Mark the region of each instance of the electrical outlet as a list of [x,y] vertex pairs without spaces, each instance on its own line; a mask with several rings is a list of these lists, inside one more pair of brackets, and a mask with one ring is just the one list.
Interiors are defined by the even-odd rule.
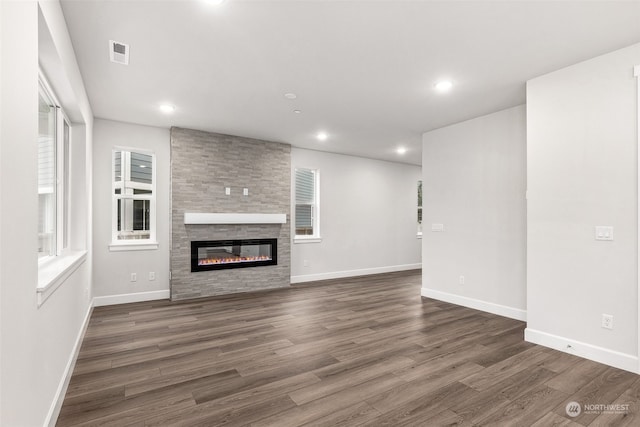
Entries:
[[149,281],[154,281],[155,279],[155,272],[149,272],[149,276],[148,277]]
[[309,261],[307,260],[303,260],[303,266],[305,267],[309,267]]
[[609,329],[613,329],[613,315],[606,314],[602,314],[602,328]]
[[462,274],[460,277],[459,275],[459,283],[460,285],[464,285],[465,283],[465,278]]
[[136,282],[137,280],[137,273],[131,273],[130,280],[132,282]]

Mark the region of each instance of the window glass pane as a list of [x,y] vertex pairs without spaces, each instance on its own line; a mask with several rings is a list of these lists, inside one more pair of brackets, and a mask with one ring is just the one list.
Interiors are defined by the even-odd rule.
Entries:
[[315,197],[315,173],[313,170],[305,169],[296,169],[295,174],[295,186],[296,204],[313,204]]
[[115,194],[123,194],[127,195],[140,194],[152,194],[153,166],[153,155],[126,151],[116,151],[114,154],[114,188]]
[[152,156],[135,152],[131,152],[131,161],[130,165],[131,171],[131,181],[139,183],[152,184]]
[[313,210],[311,205],[305,205],[297,204],[295,208],[295,219],[296,235],[313,235]]
[[63,231],[62,229],[63,237],[63,248],[68,248],[68,238],[69,232],[68,228],[69,224],[69,181],[70,141],[70,128],[68,122],[64,121],[63,124],[63,172],[64,176],[63,181]]
[[120,199],[117,202],[117,220],[118,240],[145,239],[149,239],[151,227],[150,218],[150,200]]
[[38,257],[54,256],[56,245],[56,125],[55,120],[56,108],[41,88],[39,95],[38,151]]
[[117,151],[113,154],[115,155],[114,159],[115,181],[122,181],[122,152],[118,151]]

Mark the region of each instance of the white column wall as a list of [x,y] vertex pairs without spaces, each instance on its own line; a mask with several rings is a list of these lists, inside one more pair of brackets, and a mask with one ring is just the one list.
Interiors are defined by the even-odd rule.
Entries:
[[[637,83],[632,70],[640,61],[640,44],[631,46],[534,79],[527,83],[528,170],[527,295],[528,325],[526,336],[528,340],[633,371],[637,371],[638,341],[638,245]],[[614,241],[595,241],[595,226],[614,226]],[[601,328],[602,314],[614,315],[613,330]]]
[[[37,172],[38,95],[38,1],[2,1],[0,5],[0,42],[1,46],[0,135],[0,305],[0,395],[0,426],[40,426],[54,423],[67,376],[89,312],[90,260],[86,261],[65,280],[41,307],[37,305],[36,288],[38,281],[37,235]],[[66,54],[73,51],[58,2],[44,2],[43,15],[50,32],[64,67],[63,73],[69,77],[68,70],[75,69],[74,78],[69,79],[72,90],[81,107],[86,133],[75,141],[72,149],[79,157],[71,170],[72,179],[81,181],[90,180],[91,166],[83,156],[91,142],[91,115],[74,57]],[[72,217],[88,216],[87,207],[88,194],[72,192]],[[90,238],[90,221],[85,219],[86,228],[77,229],[76,241],[79,246],[87,247],[81,240]]]
[[[422,295],[522,320],[526,320],[526,257],[525,253],[526,215],[525,189],[526,185],[526,147],[525,106],[519,106],[423,134],[423,276]],[[432,224],[443,224],[444,232],[431,232]]]

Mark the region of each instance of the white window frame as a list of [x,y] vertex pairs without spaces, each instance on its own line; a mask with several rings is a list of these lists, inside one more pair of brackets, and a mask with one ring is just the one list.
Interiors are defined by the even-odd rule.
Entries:
[[[320,173],[319,169],[306,167],[294,167],[293,182],[293,197],[292,230],[292,234],[294,237],[294,243],[318,243],[322,241],[320,230]],[[296,235],[296,220],[295,216],[296,210],[296,184],[295,171],[302,169],[313,171],[314,175],[314,201],[312,205],[312,219],[313,235]]]
[[64,125],[66,124],[69,130],[69,145],[71,137],[71,124],[49,83],[43,73],[39,70],[39,85],[45,95],[52,103],[55,109],[55,129],[56,137],[54,150],[55,150],[55,187],[56,192],[55,197],[56,204],[55,209],[55,229],[54,233],[55,247],[53,255],[45,256],[38,259],[38,265],[41,267],[69,253],[69,212],[68,195],[71,188],[68,188],[69,182],[65,182],[70,173],[70,148],[65,154]]
[[[114,146],[112,150],[111,161],[111,179],[112,219],[111,223],[112,235],[111,243],[109,246],[110,251],[154,250],[158,248],[158,244],[156,235],[157,223],[156,219],[157,177],[157,160],[155,152],[147,149],[132,147],[118,146]],[[152,184],[139,183],[135,185],[151,191],[151,194],[140,194],[134,195],[116,194],[116,188],[122,188],[123,178],[118,184],[115,178],[116,152],[121,152],[129,154],[133,152],[148,155],[152,158]],[[148,239],[118,239],[119,233],[117,227],[118,201],[124,199],[149,200],[150,209],[149,218],[150,226]],[[121,167],[121,173],[127,172],[130,173],[130,168],[126,168],[125,164],[129,162],[124,161]]]
[[417,194],[416,192],[417,201],[416,199],[417,205],[416,215],[417,225],[417,238],[422,238],[423,234],[423,213],[424,215],[423,204],[424,200],[423,193],[423,181],[418,179],[417,186]]
[[[41,70],[39,70],[38,80],[39,88],[53,105],[55,109],[55,130],[56,138],[54,150],[55,154],[55,187],[56,191],[55,224],[55,237],[54,254],[38,258],[37,304],[39,308],[46,301],[87,258],[87,250],[71,250],[71,210],[72,164],[72,156],[71,151],[73,128],[51,86]],[[69,141],[65,151],[65,141],[64,137],[65,123],[68,128]]]

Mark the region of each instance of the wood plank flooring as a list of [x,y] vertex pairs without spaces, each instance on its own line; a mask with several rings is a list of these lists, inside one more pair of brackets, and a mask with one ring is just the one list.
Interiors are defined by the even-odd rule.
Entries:
[[[159,301],[95,308],[58,419],[57,426],[149,426],[406,426],[473,425],[518,426],[640,426],[640,376],[522,341],[525,323],[421,297],[419,270],[298,285],[289,289],[218,297],[175,303]],[[571,400],[582,404],[629,405],[628,411],[583,411],[578,417],[568,417],[565,408]]]

